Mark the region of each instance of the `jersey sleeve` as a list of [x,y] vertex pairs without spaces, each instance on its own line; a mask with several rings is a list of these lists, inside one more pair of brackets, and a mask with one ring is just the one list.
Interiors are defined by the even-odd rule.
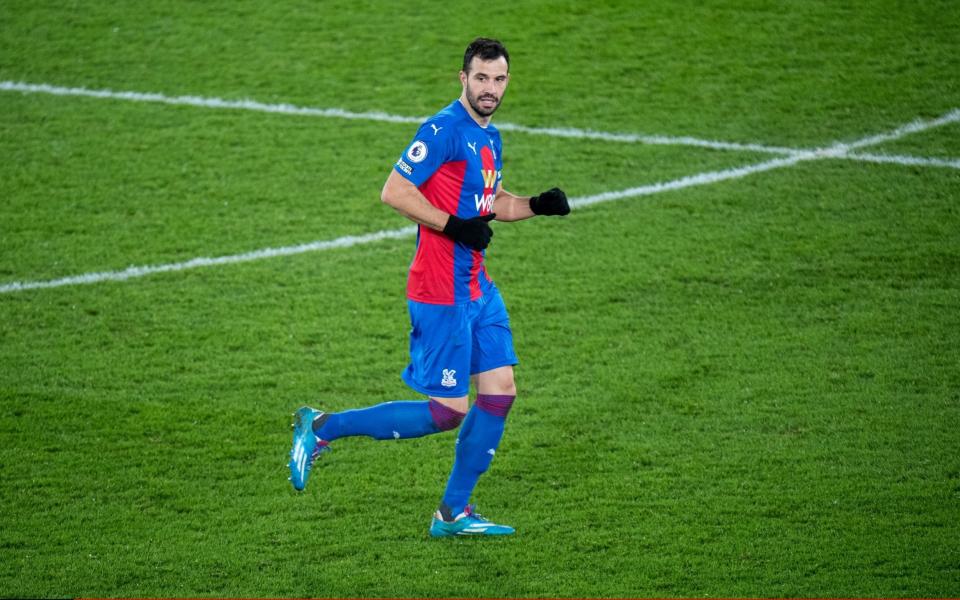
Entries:
[[394,166],[395,170],[418,187],[433,175],[445,163],[453,159],[453,126],[444,125],[444,121],[431,119],[423,124]]

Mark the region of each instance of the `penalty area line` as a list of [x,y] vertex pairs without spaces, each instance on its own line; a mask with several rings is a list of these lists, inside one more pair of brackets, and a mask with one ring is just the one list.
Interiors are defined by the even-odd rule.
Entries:
[[132,266],[124,270],[116,271],[95,272],[46,281],[13,282],[0,286],[0,294],[20,291],[113,281],[118,282],[160,273],[183,271],[199,268],[242,263],[266,259],[320,251],[351,247],[389,239],[397,239],[414,236],[416,232],[416,226],[409,226],[400,229],[388,230],[357,236],[350,235],[330,240],[320,241],[285,247],[262,249],[246,253],[209,258],[201,257],[182,262],[158,265]]

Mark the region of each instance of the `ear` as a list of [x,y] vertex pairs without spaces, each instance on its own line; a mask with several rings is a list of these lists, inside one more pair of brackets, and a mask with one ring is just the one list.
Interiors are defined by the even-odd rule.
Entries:
[[459,73],[459,78],[462,85],[462,86],[466,86],[468,78],[468,76],[466,72],[461,70]]

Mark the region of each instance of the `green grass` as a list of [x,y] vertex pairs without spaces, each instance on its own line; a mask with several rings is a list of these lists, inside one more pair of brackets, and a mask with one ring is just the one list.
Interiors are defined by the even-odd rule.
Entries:
[[[237,597],[955,597],[960,595],[960,170],[824,159],[720,183],[596,205],[567,217],[498,225],[488,264],[509,305],[517,339],[519,396],[496,461],[476,492],[481,511],[519,528],[508,540],[430,540],[426,529],[453,460],[450,434],[398,443],[341,439],[301,495],[288,486],[289,413],[304,402],[335,410],[414,396],[401,382],[408,326],[403,292],[412,239],[108,283],[0,294],[0,596]],[[958,5],[950,2],[714,2],[450,4],[440,13],[433,3],[57,3],[0,4],[0,80],[427,115],[456,96],[458,57],[472,35],[497,34],[511,49],[513,82],[498,121],[808,147],[855,140],[960,107]],[[0,97],[0,284],[224,255],[401,227],[407,223],[378,201],[380,186],[414,126],[1,92]],[[521,194],[560,185],[577,197],[767,161],[767,154],[563,139],[505,132],[505,185]],[[958,159],[956,123],[863,151]]]

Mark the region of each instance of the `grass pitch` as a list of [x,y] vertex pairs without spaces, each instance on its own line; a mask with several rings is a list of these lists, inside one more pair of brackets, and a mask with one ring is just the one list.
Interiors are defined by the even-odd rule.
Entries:
[[[413,250],[410,238],[138,279],[0,293],[0,596],[462,597],[960,596],[960,169],[944,166],[821,158],[739,178],[584,207],[566,218],[497,225],[488,265],[511,310],[519,356],[519,396],[496,461],[476,491],[480,510],[519,529],[507,540],[429,540],[426,529],[452,461],[452,435],[393,443],[346,439],[316,468],[305,493],[295,494],[286,481],[289,413],[303,402],[333,410],[414,397],[397,376],[406,362],[405,274]],[[953,2],[655,2],[472,4],[346,2],[64,3],[12,1],[0,4],[0,80],[427,116],[458,95],[456,73],[465,43],[481,33],[501,38],[511,51],[513,81],[495,122],[674,136],[805,149],[858,140],[960,108],[960,10]],[[0,91],[0,285],[234,254],[404,227],[406,222],[378,201],[380,186],[416,126]],[[505,186],[521,194],[559,185],[581,197],[757,164],[775,156],[677,145],[646,145],[505,132]],[[958,161],[960,124],[956,122],[863,149],[871,153]]]

